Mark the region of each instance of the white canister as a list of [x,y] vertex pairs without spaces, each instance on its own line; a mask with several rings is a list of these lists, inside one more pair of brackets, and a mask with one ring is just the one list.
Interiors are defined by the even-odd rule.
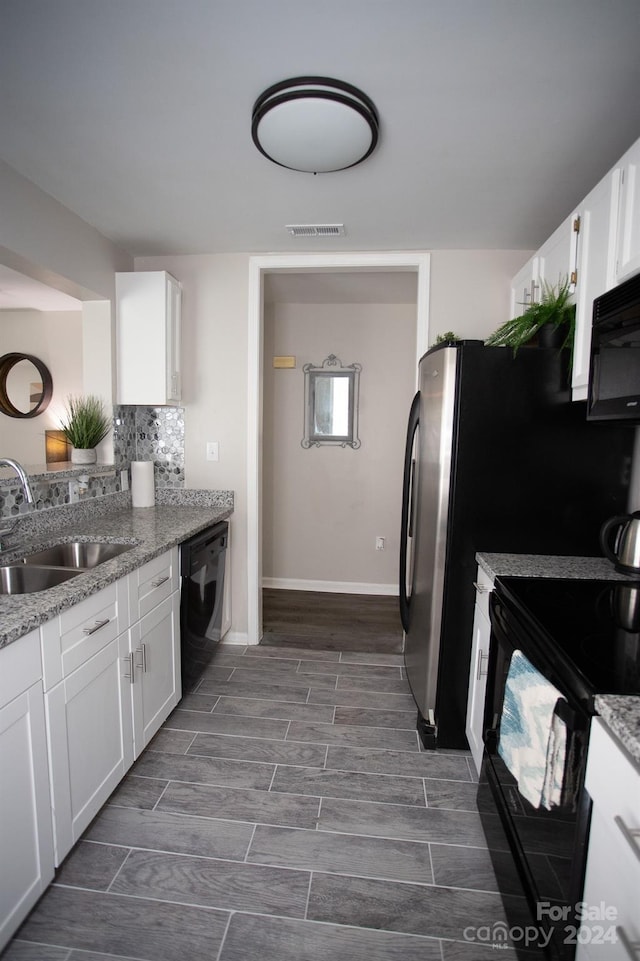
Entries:
[[139,507],[153,507],[155,503],[154,466],[153,461],[131,461],[131,487],[132,505],[134,508]]

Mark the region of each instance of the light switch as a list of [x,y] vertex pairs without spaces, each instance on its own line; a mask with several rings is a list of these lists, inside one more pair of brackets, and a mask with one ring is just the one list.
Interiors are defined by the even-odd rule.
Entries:
[[206,459],[209,461],[219,461],[219,442],[207,442],[206,447]]

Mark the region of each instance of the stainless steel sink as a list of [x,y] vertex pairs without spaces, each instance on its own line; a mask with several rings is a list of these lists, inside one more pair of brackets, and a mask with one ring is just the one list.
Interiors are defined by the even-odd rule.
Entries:
[[22,564],[0,567],[0,595],[32,593],[45,590],[60,584],[78,575],[80,571],[57,568],[29,566]]
[[32,565],[58,567],[80,571],[90,569],[131,549],[133,545],[127,544],[76,541],[56,544],[49,548],[23,557],[19,561],[28,566]]

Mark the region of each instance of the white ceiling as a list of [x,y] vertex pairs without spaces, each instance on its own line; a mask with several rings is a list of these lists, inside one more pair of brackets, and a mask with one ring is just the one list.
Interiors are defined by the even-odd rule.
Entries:
[[[640,134],[640,2],[636,0],[133,0],[0,0],[0,157],[133,255],[256,251],[475,248],[535,249]],[[265,88],[280,80],[305,74],[335,77],[359,86],[376,104],[381,120],[380,144],[367,162],[349,170],[317,176],[289,171],[270,163],[253,146],[250,130],[252,103]],[[284,228],[289,223],[345,223],[344,238],[295,241]]]

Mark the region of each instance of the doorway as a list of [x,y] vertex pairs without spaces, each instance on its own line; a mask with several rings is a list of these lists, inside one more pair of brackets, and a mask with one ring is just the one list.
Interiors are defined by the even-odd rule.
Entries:
[[247,547],[248,569],[248,642],[256,644],[262,637],[262,533],[263,515],[262,504],[263,470],[262,452],[263,398],[264,289],[265,275],[280,272],[292,274],[358,272],[383,272],[408,271],[416,274],[416,363],[426,348],[428,337],[429,253],[409,253],[294,255],[282,255],[251,258],[249,284],[249,372],[247,478],[248,500],[247,509],[248,542]]
[[288,650],[357,652],[365,654],[401,655],[404,648],[404,637],[399,612],[398,598],[394,596],[315,592],[269,588],[265,586],[263,590],[263,628],[262,645],[279,647]]

